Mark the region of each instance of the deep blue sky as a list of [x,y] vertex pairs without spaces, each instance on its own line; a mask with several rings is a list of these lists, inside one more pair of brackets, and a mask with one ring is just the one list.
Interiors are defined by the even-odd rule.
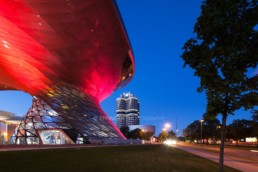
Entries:
[[[199,85],[199,79],[193,76],[193,71],[189,68],[183,68],[183,60],[179,57],[182,53],[182,46],[190,37],[194,37],[193,28],[195,22],[200,13],[201,0],[179,0],[181,1],[165,0],[160,1],[154,0],[117,0],[118,5],[134,52],[136,68],[135,75],[132,81],[124,88],[115,92],[101,104],[104,110],[112,119],[115,123],[116,99],[124,92],[132,92],[137,96],[140,101],[140,108],[141,124],[151,124],[156,126],[157,134],[162,130],[164,123],[168,122],[172,124],[172,129],[176,130],[176,118],[180,135],[186,126],[195,120],[201,119],[202,115],[205,111],[206,101],[204,94],[197,93],[196,90]],[[28,94],[20,92],[14,92],[4,91],[0,93],[0,109],[20,114],[25,114],[31,104],[31,98]],[[251,115],[250,112],[241,111],[236,112],[236,116],[229,117],[228,124],[234,119],[245,118],[250,119]]]

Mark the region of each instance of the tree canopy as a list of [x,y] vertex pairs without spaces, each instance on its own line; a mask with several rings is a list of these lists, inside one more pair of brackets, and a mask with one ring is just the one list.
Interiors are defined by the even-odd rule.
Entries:
[[257,1],[237,0],[225,0],[219,1],[207,0],[202,3],[202,12],[194,27],[194,31],[197,35],[197,38],[192,38],[187,41],[183,47],[184,51],[182,57],[184,61],[184,66],[188,65],[194,69],[196,76],[200,77],[200,86],[198,91],[205,91],[207,98],[207,115],[227,114],[231,114],[242,107],[249,108],[258,104],[258,94],[257,90],[258,86],[258,75],[249,77],[247,73],[248,69],[257,67],[258,59],[258,33],[255,27],[258,22],[258,12]]
[[[217,140],[219,137],[219,128],[221,125],[218,119],[216,118],[212,119],[205,119],[202,125],[202,137],[208,141],[208,139],[212,139]],[[183,134],[186,139],[191,141],[200,139],[201,133],[201,122],[198,120],[196,120],[190,124],[184,129]]]
[[252,127],[253,121],[248,120],[244,119],[236,119],[238,120],[234,120],[230,125],[228,125],[227,137],[239,141],[241,139],[246,139],[244,138],[248,137],[252,136],[252,131],[254,128]]

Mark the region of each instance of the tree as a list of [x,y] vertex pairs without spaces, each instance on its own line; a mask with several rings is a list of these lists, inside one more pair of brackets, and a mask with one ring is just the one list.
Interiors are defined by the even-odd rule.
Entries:
[[257,143],[256,144],[258,149],[258,110],[253,110],[252,113],[253,114],[252,117],[252,124],[251,122],[252,130],[252,134],[250,134],[254,137],[256,137]]
[[200,127],[200,121],[198,120],[196,120],[190,124],[183,130],[183,134],[186,139],[187,140],[191,140],[191,141],[195,140],[200,139],[201,130]]
[[[205,118],[203,123],[202,135],[203,138],[206,138],[208,144],[208,139],[211,138],[217,139],[219,136],[218,126],[220,126],[221,125],[218,119],[217,118],[211,119]],[[196,120],[190,124],[183,130],[183,134],[186,139],[189,140],[194,141],[192,140],[200,139],[201,133],[201,126],[200,128],[201,122],[198,120]]]
[[217,140],[219,138],[220,134],[218,133],[221,131],[217,129],[220,128],[221,125],[219,120],[216,118],[208,119],[210,118],[204,118],[203,129],[203,138],[206,138],[207,142],[208,145],[208,139],[213,139]]
[[252,113],[252,118],[254,122],[258,122],[258,110],[253,110]]
[[249,78],[246,71],[250,68],[256,68],[258,61],[258,31],[254,29],[258,22],[258,0],[223,0],[219,1],[207,0],[202,2],[201,10],[201,14],[198,18],[193,30],[197,34],[197,38],[192,38],[187,41],[183,48],[184,51],[181,57],[184,61],[184,67],[188,65],[194,70],[194,74],[200,78],[200,86],[198,89],[199,92],[205,92],[207,100],[206,111],[206,116],[213,117],[221,113],[222,117],[221,136],[220,155],[220,159],[219,163],[220,171],[223,171],[224,157],[224,142],[226,122],[227,116],[233,114],[234,112],[242,107],[249,109],[258,104],[258,75],[250,77]]
[[141,129],[137,128],[129,132],[129,134],[128,138],[131,139],[143,139],[142,135],[143,137],[143,133]]
[[128,138],[130,134],[128,133],[130,133],[129,128],[130,127],[124,126],[126,127],[121,127],[120,130],[127,139],[128,139]]
[[142,130],[142,139],[145,140],[150,141],[152,137],[154,134],[154,132]]
[[162,131],[159,135],[158,137],[159,141],[163,142],[164,141],[167,139],[167,132],[166,131]]
[[237,144],[240,139],[243,139],[249,136],[251,136],[252,131],[252,127],[251,122],[250,120],[242,119],[236,119],[238,120],[234,120],[231,124],[228,125],[227,137],[233,138],[233,139],[237,140]]
[[131,131],[130,132],[129,127],[121,127],[120,130],[127,139],[143,139],[144,135],[141,129],[137,128]]
[[176,138],[176,133],[172,130],[170,130],[167,134],[167,138],[172,139],[176,139],[177,137]]

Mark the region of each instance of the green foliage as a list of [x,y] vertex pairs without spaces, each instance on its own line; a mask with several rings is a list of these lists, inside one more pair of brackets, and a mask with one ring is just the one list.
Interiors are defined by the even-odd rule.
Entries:
[[[219,128],[221,125],[218,119],[216,118],[212,119],[205,119],[203,123],[202,124],[202,135],[203,139],[217,139],[219,138],[220,130]],[[191,141],[195,140],[200,139],[201,133],[201,122],[198,120],[196,120],[190,124],[184,129],[183,134],[186,139],[187,140],[191,140]]]
[[128,137],[128,139],[143,139],[143,133],[141,129],[137,128],[129,132]]
[[145,140],[150,140],[151,138],[154,134],[154,132],[146,131],[142,131],[142,139]]
[[252,118],[254,122],[258,122],[258,110],[253,110],[252,113]]
[[163,142],[164,141],[167,139],[177,139],[176,134],[173,130],[168,131],[168,132],[164,130],[164,131],[161,132],[158,137],[159,141]]
[[258,32],[254,28],[258,22],[258,8],[257,1],[237,0],[225,0],[221,1],[205,0],[202,5],[202,12],[194,27],[194,31],[197,35],[196,39],[193,38],[188,40],[183,47],[184,52],[181,57],[185,61],[184,66],[188,65],[194,69],[196,76],[200,77],[200,86],[198,91],[205,91],[207,99],[207,115],[215,116],[219,114],[233,114],[234,111],[242,107],[250,108],[258,104],[258,97],[257,93],[258,85],[258,76],[253,76],[250,79],[247,75],[247,70],[250,68],[256,68],[258,61]]
[[196,120],[190,124],[183,130],[183,134],[186,139],[186,140],[190,140],[192,141],[196,139],[200,139],[201,128],[200,127],[200,121],[198,120]]
[[172,130],[170,130],[167,135],[167,138],[172,139],[176,139],[177,137],[176,138],[176,133]]
[[210,139],[216,140],[220,138],[220,130],[221,126],[220,121],[216,118],[208,119],[210,118],[205,118],[203,124],[203,138]]
[[166,131],[162,131],[159,135],[158,137],[159,141],[163,142],[164,141],[167,139],[167,132]]
[[244,119],[236,119],[238,120],[234,120],[231,124],[229,124],[227,128],[228,128],[227,133],[227,138],[231,138],[236,140],[245,139],[246,137],[250,137],[252,134],[252,129],[253,131],[252,125],[252,121]]
[[138,128],[135,129],[131,131],[130,132],[129,127],[121,127],[120,130],[124,135],[127,139],[137,139],[150,140],[151,138],[154,134],[154,132],[145,131]]
[[[253,120],[251,122],[252,133],[251,136],[256,137],[258,139],[258,110],[255,110],[251,113],[253,113],[252,118]],[[257,148],[258,146],[258,141],[257,142]]]
[[130,127],[121,127],[120,130],[126,138],[128,138],[130,134],[128,133],[130,133],[129,128]]

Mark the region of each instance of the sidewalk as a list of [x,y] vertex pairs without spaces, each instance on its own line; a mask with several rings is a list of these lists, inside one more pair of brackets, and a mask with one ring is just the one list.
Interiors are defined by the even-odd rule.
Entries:
[[[225,153],[224,158],[224,165],[237,169],[244,172],[258,172],[258,162],[255,160],[245,159],[237,157],[230,155],[226,155]],[[211,152],[209,151],[187,146],[177,145],[176,147],[180,149],[188,152],[213,161],[219,163],[219,154],[215,152]]]

